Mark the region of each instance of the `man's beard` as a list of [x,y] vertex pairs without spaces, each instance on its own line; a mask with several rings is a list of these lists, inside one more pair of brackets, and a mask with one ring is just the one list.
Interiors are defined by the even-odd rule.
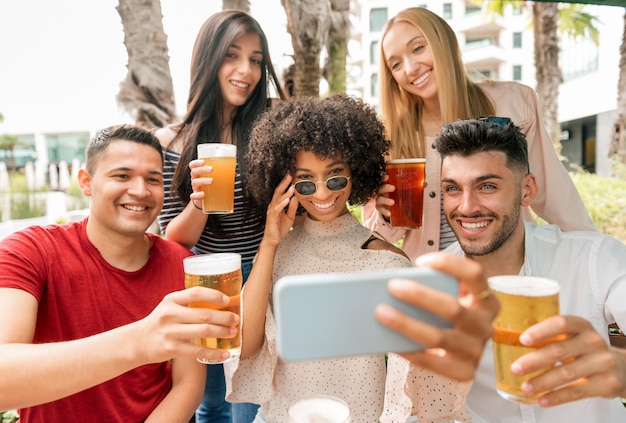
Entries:
[[[517,227],[521,213],[521,192],[518,192],[516,200],[514,203],[517,207],[512,207],[510,211],[501,218],[502,226],[494,235],[487,245],[481,246],[474,245],[471,241],[468,242],[461,239],[455,231],[455,234],[461,247],[467,256],[483,256],[491,253],[499,249],[510,237]],[[478,216],[471,216],[474,217],[481,217],[480,215]]]

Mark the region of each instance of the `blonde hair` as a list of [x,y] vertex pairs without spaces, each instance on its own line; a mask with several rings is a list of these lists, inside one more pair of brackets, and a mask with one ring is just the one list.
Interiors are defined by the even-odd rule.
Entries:
[[495,114],[495,107],[486,95],[469,76],[463,63],[460,49],[454,32],[444,19],[424,8],[417,7],[404,9],[386,23],[380,43],[380,69],[379,73],[380,89],[380,103],[382,115],[392,146],[391,157],[425,157],[425,138],[423,134],[421,122],[422,99],[402,89],[394,79],[385,59],[382,41],[392,26],[398,22],[405,22],[413,26],[422,33],[428,44],[432,56],[442,120],[445,123],[457,120],[491,115]]

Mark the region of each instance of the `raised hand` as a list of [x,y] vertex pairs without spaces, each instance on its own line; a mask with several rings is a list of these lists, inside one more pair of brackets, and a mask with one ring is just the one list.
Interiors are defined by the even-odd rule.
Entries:
[[145,362],[160,362],[176,357],[203,358],[209,360],[223,360],[229,357],[229,353],[225,350],[207,349],[192,343],[192,338],[231,338],[237,334],[236,326],[239,322],[239,316],[231,312],[216,309],[187,307],[190,303],[201,302],[220,308],[228,304],[229,298],[217,290],[201,287],[193,287],[168,294],[147,317],[130,325],[139,328],[135,337],[137,348],[140,354],[147,355]]

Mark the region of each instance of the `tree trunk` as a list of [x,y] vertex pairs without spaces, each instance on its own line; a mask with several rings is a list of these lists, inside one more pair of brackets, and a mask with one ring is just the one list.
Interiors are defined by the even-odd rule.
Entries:
[[222,10],[229,10],[229,9],[242,11],[250,15],[250,0],[222,0]]
[[560,125],[558,121],[558,107],[559,87],[562,82],[562,76],[559,64],[559,56],[558,21],[559,13],[557,3],[534,2],[533,7],[536,77],[538,83],[536,88],[540,101],[541,113],[544,123],[557,152],[561,150],[560,138]]
[[330,7],[327,0],[316,1],[306,0],[280,0],[286,12],[287,22],[287,29],[291,36],[294,53],[294,65],[292,75],[293,84],[290,89],[296,97],[301,96],[319,96],[319,88],[321,76],[320,61],[321,53],[327,42],[329,29]]
[[330,10],[331,22],[327,46],[328,57],[324,69],[324,76],[328,82],[330,92],[338,92],[345,93],[346,89],[346,77],[348,46],[348,41],[350,33],[350,0],[330,0]]
[[624,15],[624,26],[622,42],[620,48],[620,58],[619,67],[620,71],[618,85],[617,109],[618,115],[617,119],[614,125],[610,149],[609,153],[610,157],[616,155],[619,162],[626,165],[626,83],[626,12]]
[[120,90],[117,96],[118,103],[135,119],[136,123],[151,128],[159,128],[175,120],[175,106],[166,35],[163,28],[160,0],[119,0],[117,11],[121,17],[125,36],[124,41],[128,55],[128,73],[126,78],[120,85]]

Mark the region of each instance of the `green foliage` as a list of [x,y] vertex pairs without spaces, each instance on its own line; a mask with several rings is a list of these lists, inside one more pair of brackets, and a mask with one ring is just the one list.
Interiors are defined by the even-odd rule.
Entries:
[[583,200],[592,219],[598,228],[600,232],[610,235],[626,243],[626,180],[614,178],[601,177],[594,174],[583,172],[575,172],[570,174]]
[[0,423],[12,423],[17,422],[19,417],[17,411],[15,410],[9,410],[4,412],[0,412]]

